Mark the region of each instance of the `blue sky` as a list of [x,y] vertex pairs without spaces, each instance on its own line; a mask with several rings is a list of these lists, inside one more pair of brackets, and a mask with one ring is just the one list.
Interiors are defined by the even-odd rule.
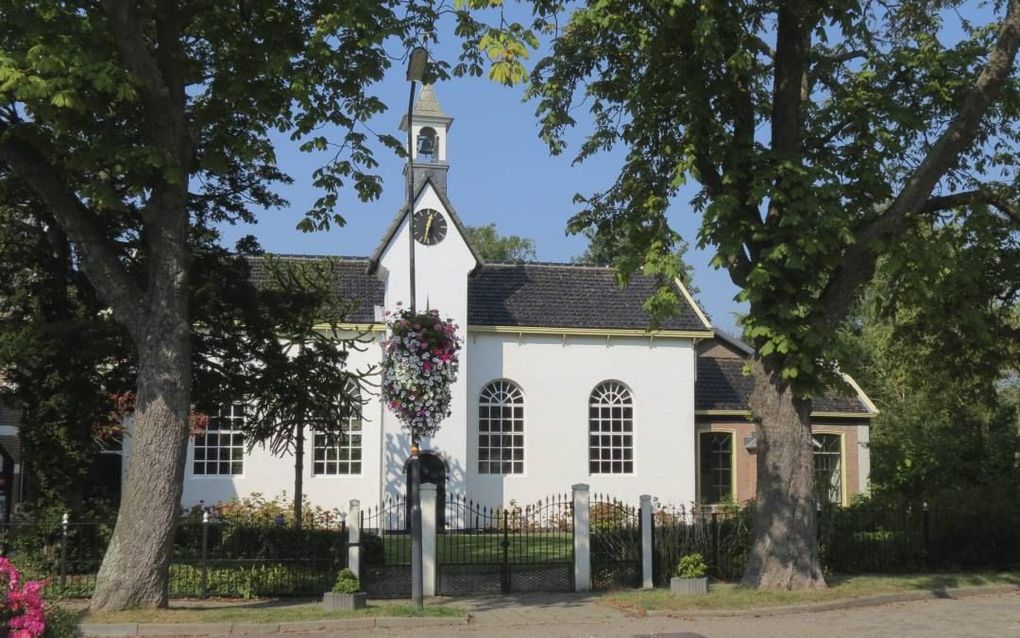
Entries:
[[[565,224],[578,207],[571,202],[575,193],[586,194],[606,187],[616,177],[620,154],[595,157],[578,166],[571,166],[573,143],[566,154],[553,158],[538,137],[533,103],[522,103],[522,89],[499,86],[486,78],[456,78],[436,85],[436,93],[445,111],[455,119],[448,137],[449,195],[463,221],[469,225],[495,223],[500,232],[534,239],[540,261],[566,261],[585,250],[585,238],[565,235]],[[287,210],[260,212],[258,225],[226,227],[222,231],[229,246],[241,235],[252,234],[270,252],[367,256],[371,254],[404,198],[402,162],[393,152],[379,145],[376,155],[385,187],[379,201],[360,203],[351,189],[344,192],[339,208],[348,225],[325,232],[305,234],[294,228],[318,194],[311,184],[311,174],[323,161],[323,156],[302,153],[283,135],[276,140],[279,166],[294,178],[294,184],[280,191],[292,204]],[[719,328],[736,333],[734,313],[742,309],[733,299],[737,291],[724,272],[712,269],[708,264],[712,254],[695,249],[698,220],[682,196],[671,211],[671,224],[692,246],[687,259],[694,265],[699,300]],[[397,61],[374,91],[391,109],[369,123],[368,128],[378,134],[395,134],[407,102],[408,84],[404,79],[403,62]]]

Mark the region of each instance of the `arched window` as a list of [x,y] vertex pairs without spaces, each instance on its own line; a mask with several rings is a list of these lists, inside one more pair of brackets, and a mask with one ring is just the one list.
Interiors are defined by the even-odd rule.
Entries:
[[417,148],[416,159],[421,162],[434,162],[438,156],[438,137],[436,131],[431,127],[423,127],[420,131],[417,138]]
[[521,389],[513,381],[499,380],[487,385],[481,392],[479,400],[478,437],[478,452],[479,474],[523,474],[524,450],[524,398]]
[[634,472],[633,453],[633,399],[630,390],[621,383],[614,381],[607,381],[597,385],[590,396],[589,411],[589,464],[591,474],[628,474]]
[[332,436],[316,431],[313,438],[313,475],[356,475],[361,473],[362,463],[362,435],[361,396],[358,384],[348,380],[346,392],[352,405],[358,407],[348,418],[341,436]]

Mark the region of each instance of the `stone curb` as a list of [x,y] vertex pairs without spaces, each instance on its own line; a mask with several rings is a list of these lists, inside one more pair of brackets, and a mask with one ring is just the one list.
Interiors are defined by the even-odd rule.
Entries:
[[307,621],[260,624],[254,623],[135,623],[113,624],[84,624],[79,626],[79,635],[85,638],[115,638],[131,636],[208,636],[257,634],[261,635],[305,631],[328,631],[361,630],[380,628],[405,628],[454,626],[467,625],[472,618],[468,615],[460,618],[422,617],[366,617],[316,621]]
[[[650,617],[701,618],[720,617],[755,617],[778,616],[860,608],[895,603],[928,600],[955,599],[998,594],[1020,592],[1020,585],[997,585],[995,586],[965,587],[911,592],[899,592],[823,602],[767,607],[719,610],[651,610],[644,613]],[[626,613],[631,613],[624,609],[620,609]]]

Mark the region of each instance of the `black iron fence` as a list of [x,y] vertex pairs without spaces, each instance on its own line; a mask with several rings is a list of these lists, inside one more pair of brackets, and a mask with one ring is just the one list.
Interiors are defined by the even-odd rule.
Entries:
[[591,570],[592,588],[598,590],[641,587],[642,578],[642,527],[639,507],[628,504],[603,494],[594,494],[591,499],[589,512],[590,522]]
[[[345,526],[294,529],[290,526],[240,523],[213,520],[208,522],[183,521],[177,525],[170,574],[170,596],[240,596],[318,595],[331,588],[340,569],[347,566],[347,530]],[[95,521],[62,524],[16,523],[0,526],[0,552],[16,563],[29,578],[45,580],[47,589],[56,594],[68,596],[90,596],[94,589],[96,576],[112,534],[113,522]]]
[[375,507],[370,507],[360,512],[360,540],[361,556],[360,575],[362,588],[375,598],[407,598],[411,596],[411,537],[409,533],[409,510],[406,499],[402,497],[388,500]]
[[524,506],[513,503],[505,508],[486,506],[453,494],[445,505],[445,530],[437,538],[438,583],[437,593],[448,595],[475,593],[499,593],[549,591],[574,591],[574,532],[572,499],[563,493]]
[[[818,543],[823,569],[828,573],[844,574],[1012,568],[1020,565],[1020,501],[992,499],[979,503],[960,499],[927,505],[922,503],[864,503],[847,507],[824,507],[818,511]],[[660,507],[653,514],[653,578],[657,585],[667,585],[681,556],[700,552],[707,564],[709,576],[723,580],[740,579],[753,541],[754,508],[749,506],[693,509]]]

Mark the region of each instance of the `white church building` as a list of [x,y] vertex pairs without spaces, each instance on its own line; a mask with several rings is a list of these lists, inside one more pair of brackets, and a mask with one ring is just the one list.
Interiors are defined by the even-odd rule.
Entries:
[[[674,281],[683,303],[679,313],[652,331],[642,305],[656,283],[638,276],[626,287],[619,287],[610,268],[544,263],[486,263],[472,246],[447,191],[447,137],[453,120],[441,110],[432,87],[423,88],[408,126],[416,140],[413,161],[417,301],[455,319],[463,338],[459,377],[453,389],[452,413],[435,436],[422,441],[424,480],[484,504],[531,503],[579,483],[634,504],[642,493],[676,504],[746,501],[754,496],[754,424],[747,407],[751,380],[742,374],[746,346],[717,332],[684,286]],[[339,446],[313,435],[307,437],[304,488],[311,504],[344,510],[351,498],[370,505],[405,493],[410,440],[395,417],[375,395],[366,397],[362,417],[349,425],[351,434]],[[245,406],[235,403],[210,420],[209,430],[190,441],[182,504],[211,504],[258,493],[270,498],[293,489],[293,460],[257,446],[249,453],[241,429]],[[406,209],[399,212],[371,257],[337,259],[336,282],[340,294],[359,303],[350,328],[369,335],[366,351],[351,354],[354,368],[381,361],[384,313],[409,302],[409,223]],[[876,409],[855,385],[856,396],[833,395],[815,402],[816,464],[822,497],[841,504],[868,488],[868,425]]]

